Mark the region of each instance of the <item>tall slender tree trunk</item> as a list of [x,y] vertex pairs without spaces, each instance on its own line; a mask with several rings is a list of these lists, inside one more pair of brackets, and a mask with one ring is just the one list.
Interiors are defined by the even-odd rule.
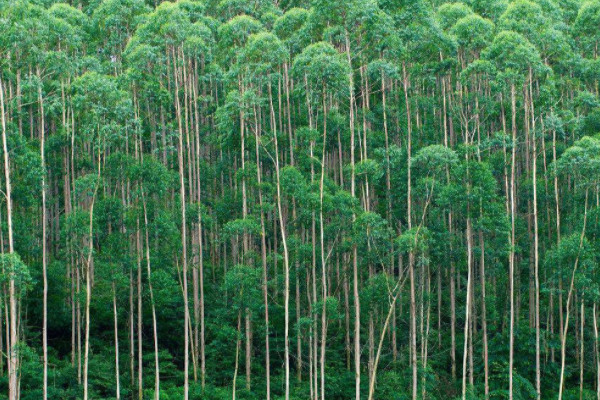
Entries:
[[131,266],[129,272],[129,337],[129,343],[130,373],[130,384],[131,392],[134,393],[135,381],[135,335],[134,312],[134,300],[133,277],[133,266]]
[[[84,400],[88,400],[88,377],[89,361],[90,339],[90,305],[91,301],[92,279],[91,275],[93,258],[93,222],[94,208],[97,191],[100,183],[96,182],[95,187],[90,206],[89,216],[88,251],[85,269],[86,279],[86,292],[85,315],[85,336],[84,359],[83,372]],[[99,154],[98,156],[98,173],[97,177],[99,182],[101,163]]]
[[[281,238],[284,252],[284,352],[285,374],[285,400],[289,400],[290,396],[290,365],[289,342],[289,310],[290,280],[289,273],[290,271],[289,254],[285,221],[283,213],[282,198],[280,178],[280,168],[278,142],[276,133],[274,130],[275,162],[276,188],[277,198],[277,207],[280,229]],[[273,112],[272,95],[270,105],[272,114]]]
[[[456,379],[456,290],[455,277],[456,273],[454,260],[450,260],[450,267],[449,276],[450,280],[449,284],[450,298],[450,332],[451,346],[450,350],[451,366],[451,375],[453,380]],[[451,98],[448,94],[448,101],[446,101],[447,92],[451,92],[451,90],[447,90],[446,86],[450,86],[449,78],[447,83],[445,78],[442,83],[442,91],[443,103],[442,107],[443,115],[444,139],[444,146],[448,149],[451,136],[448,135],[448,124],[452,128],[452,118],[448,115],[447,109],[451,106]],[[448,230],[451,236],[453,231],[453,214],[451,208],[448,213]],[[450,184],[450,173],[449,168],[446,168],[446,173],[447,183]],[[451,253],[453,249],[452,241],[450,241],[449,246]],[[452,130],[450,128],[450,134],[452,134]]]
[[584,297],[582,292],[580,303],[580,348],[580,369],[579,384],[580,382],[579,389],[579,400],[583,400],[584,376],[584,363],[585,359],[584,350],[584,342],[585,344],[584,335],[585,318]]
[[568,331],[570,312],[570,306],[573,294],[575,277],[579,262],[579,257],[585,236],[587,218],[588,196],[588,191],[586,188],[585,196],[584,215],[582,231],[581,231],[577,256],[575,260],[572,272],[566,304],[564,326],[561,341],[561,367],[558,400],[562,400],[563,393],[566,351],[566,340]]
[[[265,310],[265,366],[266,388],[266,400],[270,400],[271,396],[270,383],[270,344],[269,337],[270,333],[269,318],[268,287],[268,273],[266,241],[265,216],[263,205],[262,187],[262,167],[259,154],[260,130],[257,122],[255,132],[255,151],[257,170],[257,176],[258,196],[260,212],[261,236],[261,257],[263,277],[262,287],[263,291],[263,299]],[[269,82],[269,90],[271,130],[275,131],[274,114],[272,110],[272,99],[271,86]]]
[[181,227],[182,243],[182,261],[184,316],[184,400],[188,400],[189,396],[189,329],[190,321],[188,301],[187,260],[187,243],[186,202],[184,174],[185,175],[183,155],[184,151],[183,142],[183,124],[179,96],[178,75],[176,61],[175,49],[173,47],[172,52],[175,83],[175,104],[178,127],[178,138],[179,142],[178,157],[181,211],[182,223]]
[[236,388],[237,378],[239,366],[239,355],[241,343],[241,311],[242,310],[238,311],[237,326],[237,332],[235,358],[235,363],[233,380],[232,389],[232,400],[236,400]]
[[515,85],[513,81],[511,85],[512,142],[511,155],[510,195],[510,214],[511,226],[510,243],[509,266],[509,279],[510,313],[509,350],[509,400],[513,400],[513,373],[514,351],[514,333],[515,313],[514,290],[515,242],[516,243],[515,223],[516,213],[516,190],[515,185],[517,133],[516,120],[516,100]]
[[321,257],[322,279],[322,299],[321,322],[321,356],[320,358],[321,400],[325,400],[325,371],[326,349],[327,327],[327,277],[326,260],[325,247],[324,243],[325,239],[323,207],[324,186],[325,168],[326,145],[327,131],[327,115],[325,91],[323,87],[323,141],[321,167],[321,174],[319,187],[320,197],[320,215],[319,219],[320,223],[320,245]]
[[[386,91],[385,78],[382,68],[381,75],[382,107],[385,142],[386,174],[386,218],[389,224],[392,225],[392,207],[391,184],[390,156],[389,137],[387,120]],[[393,360],[396,361],[397,357],[396,317],[396,302],[394,301],[392,305],[392,316],[391,339]],[[395,273],[395,263],[394,244],[391,242],[390,257],[390,275],[393,277]]]
[[594,347],[596,363],[596,389],[597,399],[600,400],[600,355],[599,342],[598,325],[596,311],[597,305],[595,302],[593,305],[593,314],[594,336],[595,340],[594,343]]
[[[10,274],[9,285],[9,290],[10,318],[9,322],[10,340],[7,345],[9,350],[9,400],[17,400],[19,396],[18,389],[18,377],[17,373],[18,361],[18,356],[17,352],[18,344],[17,319],[17,302],[16,295],[15,278],[14,274]],[[6,202],[7,206],[7,223],[9,252],[11,256],[14,254],[14,244],[12,218],[12,191],[10,171],[10,160],[7,143],[6,111],[5,107],[4,88],[4,83],[0,77],[0,113],[2,128],[2,136],[4,159],[5,189]]]
[[[198,211],[198,246],[199,264],[197,269],[199,289],[199,307],[200,339],[199,350],[201,373],[201,386],[204,391],[205,386],[206,372],[205,337],[205,313],[204,278],[204,265],[203,230],[202,211]],[[196,150],[197,188],[197,201],[200,206],[202,203],[202,195],[200,164],[200,117],[198,107],[198,77],[197,64],[196,62],[195,81],[193,85],[194,106],[195,120]]]
[[116,292],[115,283],[113,280],[112,284],[113,300],[113,312],[114,334],[115,358],[115,391],[116,399],[120,400],[120,383],[119,360],[119,351],[118,328],[118,316],[117,309]]
[[368,400],[372,400],[374,397],[375,386],[376,380],[376,375],[381,353],[384,338],[392,316],[395,311],[395,305],[397,301],[398,297],[400,293],[400,290],[402,283],[400,278],[391,292],[393,294],[392,299],[390,303],[390,308],[386,317],[381,333],[377,350],[373,366],[372,376],[369,382],[369,387]]
[[[353,276],[353,290],[355,315],[354,328],[354,355],[355,377],[355,399],[360,400],[360,378],[361,373],[360,366],[360,308],[359,291],[358,256],[356,243],[352,248]],[[350,42],[348,32],[345,30],[345,47],[348,64],[350,68],[349,77],[349,92],[350,98],[349,111],[350,144],[351,166],[351,194],[353,198],[356,197],[355,160],[355,148],[354,96],[354,89],[353,74],[350,50]],[[357,217],[353,212],[353,223]]]
[[[473,332],[469,332],[470,320],[471,302],[472,292],[471,294],[472,266],[472,237],[471,220],[467,215],[467,227],[466,231],[467,251],[467,288],[466,299],[465,314],[464,337],[463,359],[462,372],[462,399],[466,400],[467,388],[466,378],[468,341]],[[469,212],[467,205],[467,213]]]
[[150,295],[151,306],[152,310],[153,332],[153,336],[155,359],[155,392],[154,396],[155,400],[159,400],[160,396],[160,366],[159,361],[158,338],[158,332],[156,312],[154,296],[152,283],[151,272],[150,247],[149,240],[148,215],[147,214],[146,200],[142,191],[142,196],[144,216],[145,238],[146,262],[147,270],[148,288]]
[[137,219],[136,236],[136,245],[137,267],[137,280],[136,284],[137,292],[137,347],[138,369],[137,374],[138,378],[137,387],[139,400],[143,400],[143,340],[142,331],[143,323],[142,284],[142,271],[141,260],[142,254],[139,218]]
[[38,97],[40,117],[39,125],[40,137],[40,149],[42,176],[41,188],[42,200],[42,257],[43,291],[43,325],[42,332],[43,362],[43,399],[46,400],[48,396],[48,359],[47,336],[48,322],[47,318],[48,298],[47,259],[47,215],[46,198],[47,194],[46,189],[46,175],[45,152],[45,130],[44,105],[42,91],[42,80],[40,74],[39,66],[37,72],[40,81],[38,85]]
[[[410,291],[410,347],[412,374],[412,399],[417,400],[418,381],[416,333],[416,303],[415,284],[414,261],[414,253],[411,249],[409,253],[409,269]],[[408,93],[409,85],[409,80],[407,75],[405,62],[403,62],[402,67],[405,102],[407,121],[407,194],[407,226],[409,231],[412,227],[412,204],[411,181],[411,161],[412,133],[411,110]]]
[[[561,236],[561,226],[560,203],[558,180],[558,173],[554,170],[554,195],[556,215],[556,241],[557,245],[560,244]],[[562,274],[559,274],[559,297],[558,301],[559,327],[559,336],[562,341],[563,327],[563,313]],[[553,163],[556,167],[557,158],[556,143],[556,129],[552,129],[552,145]]]
[[531,112],[531,124],[533,137],[532,142],[533,155],[532,158],[533,214],[534,230],[534,270],[535,292],[535,324],[536,346],[536,385],[537,399],[540,400],[541,396],[541,374],[540,351],[540,293],[539,270],[539,241],[537,191],[537,142],[535,124],[535,115],[533,99],[532,80],[532,72],[530,67],[529,85],[530,99],[531,104],[530,108]]

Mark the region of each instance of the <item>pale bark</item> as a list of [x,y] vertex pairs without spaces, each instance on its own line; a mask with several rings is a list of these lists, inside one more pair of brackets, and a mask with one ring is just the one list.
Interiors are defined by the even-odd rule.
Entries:
[[[187,238],[186,215],[186,194],[184,176],[183,154],[184,150],[183,141],[183,124],[179,97],[177,65],[174,65],[175,91],[175,104],[178,127],[178,138],[179,142],[178,153],[178,158],[180,193],[182,225],[181,224],[182,259],[183,289],[184,313],[184,400],[188,400],[189,396],[189,333],[188,328],[190,321],[188,301],[187,260]],[[175,50],[172,48],[173,63],[176,64]]]
[[574,263],[567,297],[564,326],[561,341],[561,367],[558,400],[562,400],[563,392],[565,367],[566,349],[566,339],[568,331],[570,312],[570,305],[574,290],[575,276],[578,268],[580,251],[582,247],[585,236],[587,217],[588,191],[587,189],[585,193],[584,217],[582,230],[580,236],[578,252]]
[[473,335],[469,331],[470,322],[471,300],[472,292],[471,294],[472,264],[472,240],[471,223],[470,218],[467,217],[467,228],[466,232],[467,240],[467,288],[466,299],[465,314],[464,337],[463,363],[462,380],[462,398],[465,400],[467,391],[466,376],[467,360],[468,340],[470,335]]
[[148,218],[146,204],[146,200],[143,193],[142,194],[144,216],[145,238],[146,260],[147,271],[148,287],[149,291],[152,311],[153,331],[153,336],[155,359],[155,394],[154,396],[155,400],[159,400],[160,396],[160,372],[159,357],[158,342],[157,321],[155,303],[152,283],[151,272],[150,247],[149,240]]
[[[9,350],[9,400],[17,400],[19,396],[18,389],[18,377],[17,373],[18,363],[18,356],[17,351],[18,343],[17,320],[17,305],[15,281],[15,277],[11,273],[9,283],[9,301],[10,307],[9,311],[10,315],[9,325],[10,337],[10,341],[7,345]],[[5,193],[7,208],[7,221],[9,251],[11,257],[14,253],[14,246],[12,216],[12,192],[10,168],[10,160],[7,143],[7,138],[8,134],[6,124],[4,89],[4,83],[0,77],[0,113],[2,129],[2,136],[4,159],[5,189]]]
[[[409,267],[410,293],[410,347],[412,374],[412,399],[416,400],[417,396],[418,382],[417,357],[416,351],[417,347],[416,342],[416,296],[415,294],[414,253],[411,249],[409,253]],[[407,158],[408,162],[407,169],[407,224],[409,231],[412,227],[412,205],[411,182],[411,151],[412,143],[411,136],[412,132],[411,113],[410,103],[408,94],[409,82],[405,64],[403,62],[402,67],[404,91],[407,120]]]
[[600,355],[599,342],[598,325],[596,311],[597,306],[595,302],[593,305],[593,314],[594,336],[594,347],[596,363],[596,389],[597,399],[600,400]]
[[327,124],[327,114],[325,98],[325,90],[323,90],[323,111],[324,115],[323,122],[323,140],[321,166],[321,174],[319,188],[320,202],[320,206],[319,210],[320,214],[319,220],[320,224],[320,243],[321,257],[322,279],[322,299],[321,322],[321,350],[320,363],[321,373],[320,378],[321,382],[321,400],[325,400],[325,369],[326,349],[327,327],[327,317],[326,313],[327,301],[327,279],[326,260],[325,247],[324,243],[325,239],[323,205],[324,188],[325,166],[326,146]]
[[93,224],[94,206],[97,193],[100,174],[100,157],[98,157],[98,182],[96,182],[94,191],[90,206],[89,217],[88,250],[85,273],[86,275],[86,292],[85,315],[85,340],[84,357],[83,376],[84,394],[83,399],[88,400],[88,375],[89,361],[90,339],[90,312],[91,294],[92,286],[91,282],[92,278],[91,274],[93,255]]
[[486,296],[485,260],[485,244],[482,230],[479,234],[480,251],[481,253],[480,260],[480,275],[482,310],[481,320],[482,322],[483,350],[484,374],[484,389],[485,399],[489,399],[489,363],[488,346],[487,323]]
[[511,87],[512,138],[511,159],[510,190],[510,215],[511,225],[510,242],[509,265],[509,279],[510,313],[509,350],[509,400],[513,400],[513,373],[514,351],[514,334],[515,312],[514,289],[515,248],[516,240],[515,224],[516,214],[516,193],[515,182],[517,134],[516,119],[516,101],[515,86],[512,82]]
[[115,391],[116,399],[120,400],[120,383],[119,360],[119,352],[118,329],[118,320],[117,307],[116,294],[115,283],[113,280],[112,284],[113,298],[113,312],[114,334],[115,358],[115,380],[116,384],[115,387]]
[[48,322],[47,318],[48,300],[47,258],[47,214],[46,199],[47,195],[46,188],[46,174],[45,151],[45,130],[44,105],[42,91],[42,86],[39,67],[37,71],[40,82],[38,86],[38,97],[40,117],[40,125],[39,129],[40,133],[40,150],[42,174],[41,188],[42,200],[42,258],[43,280],[43,321],[42,336],[43,358],[43,399],[46,400],[48,396],[48,354],[47,331]]
[[[260,212],[261,236],[261,258],[263,274],[262,279],[263,299],[265,310],[265,366],[266,388],[266,400],[270,400],[271,396],[270,383],[270,344],[269,337],[270,333],[269,318],[268,285],[268,270],[266,248],[265,214],[263,209],[262,180],[262,167],[259,155],[260,131],[256,123],[255,136],[255,152],[257,168],[257,175],[258,197]],[[269,90],[271,114],[271,126],[273,130],[275,126],[273,119],[271,88],[269,83]]]
[[290,394],[290,365],[289,342],[289,294],[290,289],[289,264],[289,254],[287,240],[287,236],[284,217],[283,213],[280,177],[280,170],[279,155],[277,135],[274,133],[275,157],[276,191],[277,195],[277,208],[279,221],[280,231],[284,252],[284,308],[285,318],[284,327],[284,345],[285,379],[285,400],[289,400]]
[[536,385],[537,399],[541,399],[541,375],[540,352],[540,291],[539,268],[539,241],[537,193],[537,143],[535,125],[535,116],[533,98],[531,70],[530,70],[529,86],[531,106],[531,115],[533,138],[533,151],[532,162],[533,210],[534,232],[534,269],[535,291],[535,315],[536,355]]
[[137,219],[136,240],[137,270],[137,280],[136,284],[137,292],[137,347],[138,369],[137,373],[138,379],[137,381],[138,385],[137,389],[138,391],[138,399],[143,400],[143,348],[142,325],[143,310],[142,305],[142,272],[141,259],[142,255],[139,218]]
[[[358,263],[357,261],[358,257],[356,245],[353,245],[352,255],[353,269],[353,289],[355,316],[354,333],[354,356],[355,378],[355,399],[360,400],[360,309],[359,290]],[[350,145],[351,163],[351,193],[352,197],[356,197],[355,189],[356,185],[355,180],[355,148],[354,103],[354,87],[352,65],[350,51],[350,43],[348,33],[349,32],[345,31],[345,48],[347,60],[350,70],[348,75],[349,81],[349,93],[350,97],[349,110]],[[353,213],[353,221],[357,218]]]

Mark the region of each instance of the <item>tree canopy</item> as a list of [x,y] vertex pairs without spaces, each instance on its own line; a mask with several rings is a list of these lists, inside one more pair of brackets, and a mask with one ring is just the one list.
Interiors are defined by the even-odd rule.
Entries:
[[454,2],[411,0],[220,0],[151,1],[147,0],[0,0],[0,159],[0,399],[274,399],[600,399],[600,353],[598,327],[600,289],[600,0],[461,0]]

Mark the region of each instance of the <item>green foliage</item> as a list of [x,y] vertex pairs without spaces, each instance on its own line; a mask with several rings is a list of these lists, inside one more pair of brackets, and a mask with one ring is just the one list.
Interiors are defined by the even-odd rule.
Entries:
[[349,71],[347,63],[343,57],[331,44],[324,42],[320,42],[307,46],[294,60],[292,72],[297,75],[299,82],[305,81],[305,90],[317,94],[324,94],[325,92],[342,93],[347,90],[347,78]]
[[0,269],[2,272],[0,275],[0,281],[5,285],[12,281],[14,284],[17,291],[21,296],[25,294],[28,289],[31,288],[32,283],[32,279],[30,275],[29,269],[26,264],[22,261],[20,256],[16,253],[5,253],[0,255]]
[[[123,398],[154,398],[155,355],[160,368],[160,399],[183,399],[184,361],[188,354],[189,399],[232,399],[235,374],[235,399],[368,398],[371,373],[377,368],[373,399],[484,399],[537,399],[536,327],[540,327],[540,399],[557,397],[563,346],[565,358],[563,399],[594,397],[596,386],[595,319],[600,297],[600,198],[600,2],[596,0],[430,0],[192,0],[151,2],[144,0],[82,0],[71,5],[50,0],[0,0],[0,94],[3,174],[0,180],[0,398],[8,392],[9,336],[16,330],[20,399],[43,399],[43,366],[48,363],[48,399],[83,399],[83,368],[87,362],[89,399],[108,399]],[[509,391],[509,346],[513,337],[512,397]],[[43,321],[47,321],[48,359],[43,359]],[[290,362],[290,391],[286,393],[286,353]],[[356,393],[355,355],[361,380]]]

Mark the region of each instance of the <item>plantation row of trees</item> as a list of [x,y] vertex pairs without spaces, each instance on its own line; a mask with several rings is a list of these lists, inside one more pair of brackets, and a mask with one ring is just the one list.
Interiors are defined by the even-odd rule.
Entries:
[[469,0],[445,3],[439,0],[213,0],[152,3],[141,0],[75,0],[70,4],[41,0],[0,0],[0,101],[2,178],[0,182],[0,387],[9,400],[52,399],[485,399],[600,398],[600,350],[598,340],[600,232],[600,0]]

